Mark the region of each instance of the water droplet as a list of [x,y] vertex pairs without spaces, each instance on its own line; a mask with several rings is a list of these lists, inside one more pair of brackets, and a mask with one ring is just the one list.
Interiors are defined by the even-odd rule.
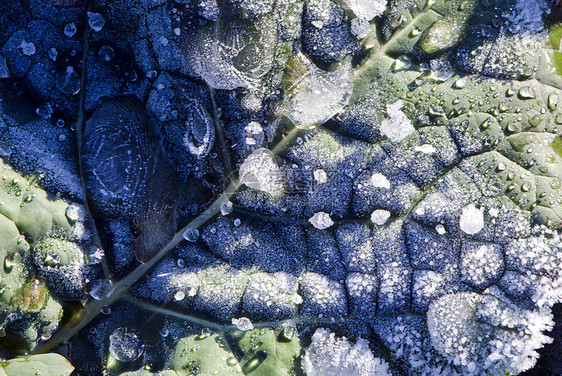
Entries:
[[56,126],[60,128],[63,128],[65,124],[65,121],[62,119],[58,119],[56,123]]
[[235,357],[229,357],[228,359],[227,357],[226,364],[229,366],[233,367],[239,364],[238,363],[238,362]]
[[296,328],[294,325],[290,324],[285,324],[282,331],[282,339],[288,342],[289,341],[290,341],[295,337],[296,333]]
[[140,334],[137,330],[128,328],[120,327],[113,332],[110,336],[110,342],[109,351],[116,359],[122,362],[132,362],[139,358],[144,353],[144,341]]
[[167,328],[163,327],[163,328],[159,330],[159,334],[163,337],[165,338],[166,337],[169,335],[169,330]]
[[89,295],[93,298],[97,300],[102,300],[108,298],[113,293],[114,287],[112,281],[108,279],[99,279],[91,282],[90,287]]
[[234,226],[236,227],[240,226],[241,222],[242,221],[238,218],[234,220]]
[[52,104],[49,102],[42,104],[35,110],[35,113],[43,119],[49,119],[53,113],[54,111]]
[[76,24],[73,22],[68,24],[67,24],[64,29],[64,34],[69,38],[75,35],[77,30],[76,28]]
[[534,89],[528,86],[524,86],[520,88],[518,92],[518,97],[521,99],[532,99],[536,98],[536,95]]
[[531,183],[527,182],[526,182],[522,184],[521,189],[524,192],[526,192],[530,191],[531,187]]
[[111,311],[110,307],[106,305],[101,308],[101,313],[105,315],[109,315],[111,312]]
[[112,47],[105,45],[100,48],[98,52],[98,56],[99,56],[101,60],[106,62],[112,60],[114,56],[114,51]]
[[178,267],[183,268],[185,267],[185,261],[183,259],[179,258],[176,263]]
[[188,241],[191,242],[196,242],[199,238],[199,233],[198,229],[189,227],[184,231],[183,236],[183,238]]
[[528,121],[531,126],[532,127],[536,127],[542,122],[542,118],[538,115],[536,115],[534,116],[528,120]]
[[393,65],[393,70],[396,71],[406,70],[410,68],[411,66],[411,60],[408,56],[404,55],[403,55],[396,59]]
[[80,90],[80,78],[72,66],[68,66],[64,71],[58,73],[56,82],[57,84],[57,88],[66,94],[72,95],[76,95]]
[[514,88],[513,87],[509,87],[506,91],[506,96],[510,97],[514,95],[516,92]]
[[242,331],[248,331],[254,329],[254,325],[252,323],[249,319],[245,317],[242,317],[238,319],[234,318],[232,319],[232,323],[237,326],[238,329]]
[[105,18],[100,14],[99,13],[87,12],[89,26],[96,32],[102,31],[101,30],[105,24]]
[[550,111],[554,111],[556,110],[559,99],[558,94],[554,92],[553,92],[549,94],[547,104]]
[[458,89],[462,89],[467,87],[469,82],[467,79],[463,78],[458,78],[454,83],[454,87]]

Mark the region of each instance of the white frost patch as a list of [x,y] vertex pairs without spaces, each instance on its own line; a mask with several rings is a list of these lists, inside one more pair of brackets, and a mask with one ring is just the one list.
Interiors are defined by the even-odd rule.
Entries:
[[387,0],[346,0],[345,3],[353,12],[357,18],[367,20],[365,21],[370,21],[374,18],[384,13],[386,9],[387,5]]
[[467,234],[475,234],[482,230],[484,226],[484,222],[483,209],[477,209],[472,203],[463,208],[459,223],[461,230]]
[[421,144],[423,145],[415,146],[413,150],[418,151],[425,154],[432,154],[436,152],[437,151],[434,146],[433,146],[430,144]]
[[373,223],[379,225],[383,225],[386,223],[390,216],[390,212],[386,210],[378,209],[380,210],[374,210],[372,213],[370,218]]
[[389,189],[390,187],[390,183],[388,179],[383,175],[379,173],[374,173],[376,174],[373,174],[370,180],[371,184],[375,187],[378,188],[382,188]]
[[309,220],[309,222],[316,228],[322,230],[331,227],[334,223],[328,213],[322,212],[316,212]]
[[351,21],[351,30],[352,34],[356,36],[358,39],[362,39],[368,36],[368,34],[370,30],[370,23],[365,19],[360,18],[356,18]]
[[374,357],[369,348],[367,341],[360,337],[354,345],[344,337],[336,339],[334,333],[330,333],[327,329],[321,328],[313,334],[311,345],[305,350],[304,363],[305,371],[308,376],[388,376],[393,374],[388,370],[388,366],[384,360]]
[[274,159],[272,152],[264,148],[260,148],[251,153],[242,164],[239,171],[240,182],[251,188],[269,193],[275,196],[281,194],[283,191],[283,184],[281,172]]
[[316,183],[322,184],[327,182],[327,175],[325,171],[321,169],[316,169],[313,174],[314,175],[314,179],[318,182]]
[[389,118],[383,120],[380,126],[381,133],[386,136],[391,140],[395,142],[401,141],[416,130],[415,129],[410,120],[401,110],[403,106],[403,100],[399,100],[393,104],[387,105],[387,109],[386,111]]

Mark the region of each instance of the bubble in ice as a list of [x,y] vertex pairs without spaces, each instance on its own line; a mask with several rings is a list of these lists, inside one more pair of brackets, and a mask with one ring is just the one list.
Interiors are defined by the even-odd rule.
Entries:
[[232,324],[236,325],[238,329],[242,331],[246,331],[254,329],[254,325],[252,323],[249,319],[245,317],[242,317],[238,319],[234,318],[232,320]]
[[62,71],[58,71],[56,79],[57,88],[61,91],[66,94],[72,95],[76,95],[80,90],[80,78],[78,74],[74,70],[73,66],[69,66]]
[[186,123],[186,130],[184,135],[183,142],[186,147],[191,154],[198,158],[203,158],[207,156],[212,148],[215,140],[215,125],[210,115],[200,104],[192,103],[189,107],[190,111],[187,115]]
[[284,190],[284,186],[281,172],[275,161],[273,153],[269,150],[264,148],[260,148],[252,152],[240,166],[239,173],[240,182],[251,188],[265,192],[266,192],[274,196],[280,195]]
[[233,211],[233,206],[232,202],[228,201],[223,203],[220,206],[220,210],[222,215],[225,216],[229,214]]
[[472,203],[463,208],[460,218],[459,223],[461,230],[467,234],[475,234],[482,230],[484,226],[484,222],[483,209],[476,208]]
[[316,212],[309,220],[309,222],[316,228],[322,230],[331,227],[334,223],[329,214],[324,212]]
[[110,341],[109,350],[114,358],[122,362],[132,362],[138,359],[144,353],[144,340],[139,332],[133,328],[119,327],[110,336]]
[[90,282],[90,288],[89,295],[96,300],[103,300],[109,297],[114,292],[114,287],[112,281],[108,279],[100,279]]
[[186,228],[183,234],[183,238],[189,242],[194,242],[198,240],[200,235],[198,230],[197,228],[193,228],[189,227],[187,228]]
[[64,28],[64,33],[67,37],[71,37],[75,35],[77,31],[76,24],[74,22],[67,24]]
[[102,31],[101,30],[105,24],[105,19],[101,14],[92,12],[87,12],[89,26],[96,32]]

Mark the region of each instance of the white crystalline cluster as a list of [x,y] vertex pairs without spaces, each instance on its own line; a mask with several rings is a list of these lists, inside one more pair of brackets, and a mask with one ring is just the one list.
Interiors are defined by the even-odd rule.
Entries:
[[309,222],[316,228],[322,230],[331,227],[334,223],[329,214],[324,212],[316,212],[309,220]]
[[392,141],[397,142],[401,141],[409,135],[413,133],[415,129],[409,118],[401,111],[403,104],[403,100],[399,100],[396,102],[386,106],[386,110],[388,117],[381,122],[380,127],[381,133]]
[[459,223],[461,230],[467,234],[472,235],[477,233],[481,231],[484,226],[484,222],[483,209],[477,209],[472,203],[463,208]]
[[495,295],[462,292],[445,295],[432,302],[428,310],[427,321],[431,342],[434,348],[454,364],[462,368],[464,375],[479,375],[505,371],[517,374],[532,367],[538,357],[536,350],[552,340],[542,332],[551,329],[553,325],[552,317],[549,310],[526,311],[505,302],[502,293],[493,289],[488,291]]
[[251,188],[265,192],[275,196],[281,195],[284,189],[282,174],[274,159],[272,152],[264,148],[260,148],[251,153],[241,165],[239,171],[240,182]]
[[345,5],[351,9],[357,18],[367,20],[365,21],[370,21],[374,18],[381,15],[386,9],[387,5],[387,0],[345,0]]
[[305,352],[304,361],[305,370],[308,376],[386,376],[391,374],[385,361],[374,357],[365,340],[359,338],[354,345],[348,341],[345,337],[340,338],[336,338],[334,333],[331,333],[326,329],[321,328],[316,331],[312,337],[312,342]]
[[351,96],[353,89],[352,70],[347,66],[343,66],[332,72],[327,72],[320,69],[311,62],[304,55],[300,54],[295,60],[294,64],[299,66],[294,69],[299,71],[292,84],[286,91],[289,95],[287,104],[288,110],[288,116],[297,127],[306,129],[317,125],[321,125],[338,113],[347,105]]

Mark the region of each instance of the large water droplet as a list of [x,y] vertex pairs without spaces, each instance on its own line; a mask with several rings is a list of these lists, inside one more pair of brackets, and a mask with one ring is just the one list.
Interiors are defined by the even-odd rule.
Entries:
[[105,24],[105,18],[100,14],[99,13],[87,12],[89,26],[96,32],[102,31],[101,30]]
[[80,90],[80,78],[72,66],[68,66],[64,71],[58,73],[56,83],[59,90],[66,94],[72,95],[76,95]]
[[91,281],[89,295],[93,298],[97,300],[102,300],[108,298],[113,292],[114,288],[113,284],[111,280],[105,279],[101,279],[97,280]]
[[251,321],[247,318],[246,317],[242,317],[238,319],[234,318],[232,319],[232,323],[237,326],[238,329],[242,331],[247,331],[251,330],[255,327],[254,326]]
[[143,354],[144,348],[144,341],[140,334],[137,330],[128,328],[120,327],[113,332],[110,336],[110,342],[109,351],[116,359],[122,362],[132,362],[139,358]]
[[183,236],[183,238],[188,241],[190,242],[194,242],[198,240],[199,236],[199,232],[198,229],[189,227],[184,231]]
[[519,98],[524,99],[532,99],[536,98],[536,95],[534,89],[528,86],[524,86],[519,89],[518,94]]

